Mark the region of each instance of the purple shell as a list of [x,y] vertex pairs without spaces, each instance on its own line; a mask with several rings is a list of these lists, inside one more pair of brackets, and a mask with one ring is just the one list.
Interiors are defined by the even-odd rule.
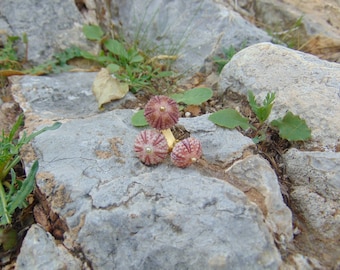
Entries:
[[159,163],[163,161],[166,157],[168,153],[168,145],[166,139],[163,134],[156,130],[144,130],[135,138],[134,150],[138,158],[146,165],[154,165]]
[[177,103],[172,99],[166,96],[158,95],[160,96],[153,96],[146,105],[145,108],[144,115],[146,119],[150,126],[158,130],[162,130],[170,128],[175,125],[178,121],[180,115]]
[[176,144],[171,153],[171,159],[174,164],[178,167],[184,168],[189,166],[196,161],[201,158],[202,154],[202,149],[201,144],[199,140],[195,138],[190,137],[183,140]]

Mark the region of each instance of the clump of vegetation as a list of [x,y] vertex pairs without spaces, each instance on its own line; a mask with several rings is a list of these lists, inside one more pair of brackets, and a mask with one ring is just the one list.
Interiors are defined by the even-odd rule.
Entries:
[[5,251],[14,247],[16,243],[16,231],[11,228],[12,217],[16,210],[24,208],[28,206],[26,199],[29,194],[33,191],[35,180],[35,176],[38,169],[38,161],[35,161],[32,166],[30,171],[25,179],[18,178],[15,171],[16,167],[21,160],[20,153],[22,146],[26,145],[34,138],[40,134],[48,130],[56,130],[61,124],[58,122],[51,126],[46,127],[32,134],[28,135],[24,132],[20,139],[16,139],[17,133],[23,121],[23,117],[21,114],[9,133],[7,136],[3,130],[0,139],[0,220],[0,245]]
[[[33,67],[29,65],[27,57],[28,49],[28,39],[25,33],[21,38],[18,36],[6,36],[5,39],[6,40],[2,48],[0,48],[0,76],[2,80],[8,76],[15,75],[23,75],[27,74],[32,75],[41,75],[53,73],[58,73],[71,70],[72,66],[68,64],[68,61],[72,59],[77,57],[81,57],[80,53],[79,48],[75,47],[71,47],[53,56],[52,60],[49,60],[42,64]],[[25,54],[22,60],[19,58],[16,45],[20,41],[25,44]]]
[[259,123],[256,127],[250,123],[248,118],[244,117],[237,111],[230,108],[218,111],[209,116],[209,120],[210,120],[217,125],[231,129],[238,127],[241,127],[243,130],[252,129],[256,131],[253,140],[256,143],[266,140],[267,129],[270,127],[278,129],[280,138],[290,141],[304,141],[311,138],[311,131],[306,124],[306,122],[298,116],[289,111],[288,111],[284,117],[274,120],[269,123],[267,121],[273,107],[275,98],[275,93],[268,93],[262,105],[263,106],[258,105],[253,92],[249,91],[248,94],[248,98],[249,104]]
[[156,81],[171,77],[174,75],[172,71],[163,69],[166,67],[159,62],[163,60],[175,60],[177,56],[164,55],[151,58],[146,55],[142,52],[134,45],[129,46],[121,40],[107,37],[99,26],[91,25],[85,25],[83,28],[83,32],[88,39],[99,43],[103,50],[97,55],[93,55],[85,51],[80,52],[81,57],[98,63],[102,66],[105,67],[120,80],[129,84],[130,90],[134,93],[141,89],[151,90],[153,93],[157,93],[155,85]]
[[278,44],[284,44],[288,46],[290,48],[299,50],[302,44],[301,43],[301,38],[303,35],[303,16],[301,16],[286,30],[280,30],[279,27],[273,27],[278,29],[267,29],[267,31],[273,38],[273,42],[277,43]]
[[[232,58],[239,50],[238,50],[232,45],[230,45],[229,48],[222,48],[222,55],[213,56],[212,59],[216,66],[217,66],[217,70],[218,74],[220,74],[225,65],[229,62]],[[246,42],[243,42],[241,46],[240,50],[245,48],[246,46]]]
[[213,61],[216,65],[218,74],[220,74],[223,68],[231,59],[237,52],[234,46],[231,45],[227,50],[227,48],[223,48],[222,51],[222,56],[214,56],[212,59]]
[[102,67],[105,67],[121,81],[128,84],[131,92],[135,93],[141,89],[148,90],[154,93],[158,92],[158,85],[162,84],[166,81],[173,82],[175,76],[173,72],[169,70],[168,62],[176,60],[178,56],[172,55],[161,55],[150,57],[145,54],[134,45],[129,45],[123,40],[108,37],[100,27],[95,25],[83,25],[83,32],[88,40],[96,42],[100,45],[101,51],[96,55],[74,46],[54,55],[52,59],[34,67],[29,67],[23,64],[27,62],[27,52],[28,44],[26,35],[22,40],[26,45],[26,55],[24,60],[20,61],[16,50],[15,43],[21,40],[16,36],[7,36],[7,41],[2,49],[0,49],[0,76],[21,75],[27,74],[36,75],[65,72],[70,70],[74,67],[69,63],[71,59],[81,58],[89,60]]
[[18,59],[17,53],[14,47],[15,42],[20,39],[18,36],[8,36],[6,42],[3,47],[0,51],[0,69],[3,70],[17,69],[21,69],[21,65]]

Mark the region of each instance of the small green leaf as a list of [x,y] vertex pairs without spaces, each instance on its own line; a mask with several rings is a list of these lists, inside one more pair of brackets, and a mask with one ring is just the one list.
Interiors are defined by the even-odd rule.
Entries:
[[97,41],[101,40],[104,34],[103,30],[98,26],[96,25],[84,25],[83,28],[83,32],[87,39]]
[[11,200],[8,205],[8,211],[11,216],[17,208],[23,208],[25,205],[27,196],[33,191],[35,182],[35,176],[38,170],[39,164],[38,166],[38,161],[35,161],[32,166],[30,171],[26,179],[24,180],[22,185],[18,191],[12,196]]
[[134,55],[129,61],[129,63],[139,63],[144,61],[144,59],[141,55],[137,54],[138,55]]
[[86,51],[82,50],[81,51],[80,53],[81,57],[82,57],[86,59],[92,60],[96,61],[97,56],[94,55]]
[[236,110],[232,109],[225,109],[216,112],[210,115],[208,119],[217,125],[231,129],[233,129],[238,126],[239,126],[244,130],[245,130],[252,127],[248,122],[247,118],[241,116]]
[[184,92],[183,98],[182,102],[188,105],[199,105],[208,100],[212,97],[213,93],[213,91],[209,88],[194,88]]
[[50,130],[55,130],[59,128],[62,124],[61,122],[55,122],[53,125],[49,126],[47,126],[38,131],[31,134],[27,137],[25,135],[21,138],[19,142],[25,144],[29,142],[34,138],[44,132]]
[[170,98],[174,100],[178,103],[183,102],[183,99],[184,93],[177,93],[170,95]]
[[137,112],[132,116],[131,121],[133,125],[133,126],[137,127],[141,127],[149,125],[148,124],[148,123],[145,118],[144,115],[144,110],[141,110]]
[[261,133],[257,136],[253,138],[252,137],[252,141],[256,144],[265,140],[266,139],[266,135],[265,132],[259,132]]
[[212,97],[213,93],[213,91],[209,88],[194,88],[181,93],[174,94],[170,96],[173,99],[178,103],[182,102],[186,104],[187,105],[199,105],[208,100]]
[[104,46],[112,53],[117,56],[122,57],[126,60],[128,59],[128,54],[122,43],[119,42],[119,41],[111,39],[109,39],[104,42]]
[[271,125],[278,128],[280,137],[288,140],[289,141],[302,141],[307,140],[311,138],[311,131],[308,127],[305,121],[298,116],[295,115],[289,111],[288,111],[284,117],[282,120],[282,118],[271,121]]
[[68,61],[72,59],[77,57],[81,57],[82,55],[81,51],[78,47],[74,46],[72,46],[61,52],[54,55],[54,57],[58,62],[59,65],[62,66],[66,65]]
[[263,106],[258,106],[254,95],[252,91],[249,91],[248,94],[249,105],[250,105],[253,111],[256,115],[260,122],[263,123],[268,118],[270,114],[274,103],[273,103],[275,99],[275,93],[269,93],[267,94],[265,99],[263,102]]
[[120,66],[116,64],[110,64],[106,67],[110,73],[114,73],[118,71],[120,68]]

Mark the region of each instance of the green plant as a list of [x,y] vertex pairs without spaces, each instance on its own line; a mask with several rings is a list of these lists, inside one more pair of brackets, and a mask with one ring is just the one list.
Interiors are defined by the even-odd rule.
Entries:
[[21,65],[18,61],[18,58],[16,50],[14,46],[15,42],[20,39],[18,36],[7,36],[7,40],[5,43],[3,48],[1,48],[0,53],[0,68],[1,70],[12,69],[16,69],[21,67]]
[[[169,96],[179,104],[192,105],[199,105],[203,103],[211,98],[213,94],[213,91],[209,88],[194,88],[181,93],[176,93]],[[139,111],[135,113],[132,117],[131,121],[134,126],[139,127],[147,126],[148,124],[144,116],[144,110],[139,110]],[[179,106],[179,109],[183,109],[183,106]]]
[[[29,135],[24,132],[20,139],[16,140],[15,137],[23,121],[23,117],[21,114],[9,133],[7,136],[3,130],[0,140],[0,202],[1,200],[0,209],[0,226],[10,225],[12,221],[12,216],[17,208],[23,208],[27,206],[26,197],[33,191],[35,178],[36,173],[38,169],[38,161],[34,162],[25,180],[18,179],[16,175],[15,168],[21,159],[20,154],[20,150],[22,146],[30,142],[34,138],[40,134],[48,130],[55,130],[62,124],[58,122]],[[0,232],[0,244],[4,244],[1,239],[3,239],[9,236],[4,233],[3,227]],[[10,229],[9,234],[13,233]]]
[[51,60],[49,60],[39,65],[26,69],[22,72],[26,73],[24,74],[41,75],[53,73],[58,73],[65,72],[70,70],[74,67],[73,66],[68,64],[68,61],[75,58],[80,57],[82,57],[81,53],[81,49],[77,48],[79,47],[71,46],[73,47],[68,48],[61,52],[54,55]]
[[[212,59],[215,64],[216,64],[217,68],[217,72],[220,74],[223,68],[232,58],[238,51],[239,50],[236,50],[234,46],[230,45],[229,48],[222,48],[222,56],[214,56]],[[243,42],[241,48],[241,49],[245,48],[246,44],[246,42]]]
[[15,36],[8,36],[4,47],[0,49],[0,76],[21,75],[27,74],[38,75],[53,73],[58,73],[68,71],[74,67],[68,62],[75,58],[83,58],[94,62],[106,68],[120,80],[129,84],[130,90],[135,93],[142,88],[156,93],[156,88],[160,81],[168,80],[173,82],[174,78],[174,73],[161,64],[162,61],[174,61],[177,57],[173,55],[163,55],[150,58],[140,51],[135,45],[129,47],[124,41],[109,38],[99,26],[93,25],[83,25],[83,31],[87,39],[99,43],[102,49],[98,55],[94,55],[87,51],[75,46],[69,48],[54,55],[52,59],[33,67],[24,67],[23,65],[27,60],[27,55],[23,61],[18,58],[15,42],[22,41],[26,46],[27,53],[28,42],[26,34],[22,38]]
[[254,112],[261,124],[265,122],[263,121],[266,121],[270,114],[274,103],[275,97],[275,93],[268,93],[266,96],[264,101],[263,102],[263,106],[258,106],[254,95],[253,92],[249,91],[248,94],[249,105],[250,105],[253,112]]
[[[137,46],[128,46],[122,41],[115,39],[107,38],[104,34],[103,30],[98,26],[94,25],[84,25],[83,30],[86,37],[90,40],[99,42],[103,49],[97,56],[85,51],[81,51],[81,57],[94,61],[107,68],[120,80],[129,84],[130,90],[134,93],[143,88],[154,92],[154,81],[173,76],[173,72],[167,70],[163,71],[161,66],[157,60],[157,57],[149,58],[135,47]],[[174,56],[163,56],[163,59],[174,59]]]
[[253,142],[258,143],[266,139],[266,132],[269,126],[278,128],[280,137],[289,141],[303,141],[311,138],[311,131],[306,124],[306,121],[288,111],[282,119],[277,119],[268,124],[266,122],[271,112],[275,98],[275,93],[269,93],[267,94],[262,106],[259,106],[256,101],[254,94],[249,90],[248,95],[249,104],[260,124],[256,127],[249,123],[248,118],[243,117],[240,113],[233,109],[225,109],[214,113],[209,116],[209,120],[217,125],[231,129],[232,129],[238,126],[245,130],[250,128],[256,131]]
[[169,96],[176,101],[178,103],[183,103],[187,105],[199,105],[208,100],[212,97],[213,93],[213,91],[209,88],[205,88],[199,87],[201,88],[195,88],[185,91],[182,93],[171,94],[173,95]]
[[223,47],[222,52],[223,56],[215,56],[212,58],[213,62],[217,65],[217,72],[220,74],[223,68],[231,59],[236,53],[237,52],[235,48],[231,45],[228,49],[224,48]]
[[273,42],[277,43],[278,44],[286,44],[289,48],[298,49],[300,48],[301,42],[300,40],[304,30],[303,29],[303,16],[300,16],[286,30],[279,27],[274,27],[279,29],[271,30],[267,30],[267,31],[273,38]]
[[[82,51],[76,47],[71,47],[53,56],[53,58],[39,65],[33,67],[29,67],[27,63],[28,45],[28,39],[26,34],[24,33],[22,37],[14,36],[6,36],[6,41],[4,44],[3,48],[0,49],[0,76],[5,77],[12,75],[26,75],[24,74],[41,75],[51,73],[58,73],[70,70],[72,67],[67,62],[72,59],[77,57],[81,57],[80,52]],[[23,58],[24,59],[20,59],[17,52],[16,43],[20,41],[25,45],[25,54]]]

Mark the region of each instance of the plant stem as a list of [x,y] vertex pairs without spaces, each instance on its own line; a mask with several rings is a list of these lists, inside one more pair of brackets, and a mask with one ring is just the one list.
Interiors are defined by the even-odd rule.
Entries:
[[[11,219],[9,215],[8,214],[7,209],[7,205],[5,191],[3,186],[1,182],[0,184],[0,201],[1,199],[0,214],[2,214],[5,218],[5,223],[3,224],[9,224],[11,223]],[[0,220],[0,224],[2,223]]]
[[165,137],[167,141],[170,152],[172,150],[176,142],[176,140],[171,130],[170,129],[166,129],[161,131],[162,133]]

